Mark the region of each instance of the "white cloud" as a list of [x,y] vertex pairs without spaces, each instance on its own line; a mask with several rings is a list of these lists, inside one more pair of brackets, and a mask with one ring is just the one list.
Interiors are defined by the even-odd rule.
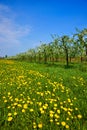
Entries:
[[20,46],[22,42],[21,38],[25,37],[25,36],[29,35],[30,31],[30,27],[27,25],[21,25],[17,23],[16,18],[14,17],[15,19],[13,19],[13,15],[15,14],[12,14],[12,13],[8,6],[2,5],[0,5],[0,46],[1,50],[3,48],[7,48],[5,47],[10,48]]

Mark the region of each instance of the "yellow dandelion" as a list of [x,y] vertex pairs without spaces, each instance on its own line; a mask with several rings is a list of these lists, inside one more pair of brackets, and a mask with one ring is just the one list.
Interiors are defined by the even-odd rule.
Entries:
[[4,100],[5,104],[7,101],[8,100]]
[[18,98],[14,98],[16,99],[14,100],[18,102],[19,99]]
[[20,104],[16,105],[19,107],[22,107],[22,105]]
[[7,97],[3,96],[3,100],[4,99]]
[[33,128],[35,129],[37,127],[35,122],[33,122]]
[[66,124],[66,122],[62,121],[61,124],[63,126],[67,125]]
[[50,122],[53,122],[53,119],[50,119]]
[[67,111],[67,108],[63,108],[64,111]]
[[33,121],[33,125],[36,125],[35,121],[34,123]]
[[11,116],[12,114],[13,113],[8,113],[8,116]]
[[42,109],[41,114],[44,114],[46,112],[43,110]]
[[79,114],[77,117],[80,119],[82,118],[82,115]]
[[47,105],[46,107],[44,104],[43,109],[47,109]]
[[55,107],[57,107],[57,104],[54,104]]
[[6,107],[9,109],[12,107],[10,106]]
[[67,98],[69,99],[67,99],[70,104],[71,100],[72,99]]
[[25,103],[23,106],[24,109],[27,109],[28,107],[27,103],[26,105]]
[[66,120],[68,121],[69,119],[67,116]]
[[38,123],[38,128],[43,128],[41,127],[43,126],[41,122],[39,125]]
[[73,106],[73,103],[70,103],[70,106]]
[[25,109],[22,109],[22,112],[25,113]]
[[75,108],[75,110],[78,110],[78,108]]
[[30,102],[31,106],[33,103],[31,100]]
[[17,112],[14,112],[15,117],[17,114]]
[[31,112],[35,111],[31,108],[30,111]]
[[13,118],[10,116],[8,117],[8,121],[12,121]]
[[8,96],[9,95],[12,93],[8,92]]
[[55,118],[59,118],[59,115],[55,114],[55,116],[54,114]]
[[48,112],[53,113],[55,112],[51,110]]
[[43,111],[43,108],[40,108],[40,111]]
[[15,101],[14,106],[15,106],[19,103],[17,103]]
[[38,105],[41,106],[42,104],[42,102],[38,102]]
[[57,120],[59,119],[55,119],[55,122],[59,121]]
[[14,107],[13,105],[12,109],[16,108]]
[[66,129],[70,128],[69,127],[69,125],[65,125]]
[[61,123],[57,122],[55,123],[58,125]]
[[52,118],[53,117],[53,113],[50,113],[50,117]]
[[33,125],[33,128],[36,129],[38,127],[35,125]]
[[56,107],[52,108],[55,110],[58,108]]
[[75,100],[78,98],[74,97],[74,101]]
[[71,114],[68,110],[68,115],[72,115]]
[[58,108],[57,113],[60,114],[60,110]]
[[43,94],[45,93],[41,93],[41,96],[45,95]]

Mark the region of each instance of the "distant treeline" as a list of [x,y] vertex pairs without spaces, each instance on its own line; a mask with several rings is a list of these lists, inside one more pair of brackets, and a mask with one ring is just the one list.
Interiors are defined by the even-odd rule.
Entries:
[[45,63],[45,64],[49,62],[53,62],[52,63],[60,61],[66,61],[66,65],[68,66],[70,64],[68,63],[72,61],[72,59],[75,60],[75,58],[80,58],[81,63],[83,60],[87,61],[87,29],[85,28],[82,30],[76,29],[76,34],[74,34],[70,37],[71,36],[65,35],[61,36],[61,37],[57,35],[51,35],[52,37],[52,42],[48,43],[43,43],[38,47],[37,47],[34,49],[30,49],[27,51],[23,53],[18,54],[15,56],[9,58],[13,59],[20,60],[25,60],[31,62]]

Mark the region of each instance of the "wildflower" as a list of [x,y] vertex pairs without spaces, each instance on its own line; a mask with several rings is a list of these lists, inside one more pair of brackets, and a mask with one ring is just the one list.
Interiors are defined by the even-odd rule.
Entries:
[[22,112],[25,113],[25,109],[22,109]]
[[57,122],[55,123],[58,125],[61,123]]
[[44,108],[40,108],[40,111],[44,110],[42,109]]
[[55,118],[59,118],[59,115],[55,114],[55,116],[54,114]]
[[57,113],[60,114],[60,110],[58,108]]
[[18,98],[14,98],[16,99],[14,100],[18,102]]
[[67,130],[69,127],[69,125],[64,126],[66,127]]
[[67,99],[70,104],[71,100],[72,99],[67,98],[69,99]]
[[26,104],[24,104],[23,107],[25,109],[27,109],[28,105]]
[[78,108],[75,108],[75,110],[78,110]]
[[17,103],[15,101],[14,106],[15,106],[19,103]]
[[8,112],[8,116],[11,116],[13,114],[9,113]]
[[68,115],[72,115],[71,114],[68,110]]
[[41,85],[41,82],[38,82],[37,85]]
[[53,122],[53,119],[50,119],[50,122]]
[[73,106],[73,103],[70,103],[70,106]]
[[15,117],[17,114],[17,112],[14,112]]
[[19,107],[22,107],[22,105],[20,104],[16,105]]
[[37,126],[35,125],[33,125],[34,130]]
[[9,95],[12,93],[8,92],[8,96]]
[[53,113],[50,113],[50,117],[53,117]]
[[7,97],[3,96],[3,100],[4,99]]
[[43,109],[47,109],[47,105],[46,107],[44,104]]
[[12,121],[13,118],[10,116],[8,117],[8,121]]
[[41,110],[41,114],[44,114],[46,112],[43,110]]
[[67,108],[63,108],[64,111],[67,111]]
[[42,123],[40,123],[39,125],[38,123],[38,128],[42,128]]
[[7,101],[8,100],[4,100],[5,104]]
[[63,120],[61,123],[62,126],[65,126],[66,124]]
[[48,112],[53,113],[55,112],[51,110]]
[[79,114],[77,117],[80,119],[82,118],[82,115]]
[[35,122],[33,122],[33,128],[36,128],[37,127]]
[[67,116],[66,120],[68,121],[69,119]]
[[31,108],[30,111],[31,112],[35,111]]
[[78,98],[74,97],[74,101],[75,100]]
[[6,107],[9,109],[11,106]]
[[42,104],[42,102],[38,102],[38,105],[41,106]]

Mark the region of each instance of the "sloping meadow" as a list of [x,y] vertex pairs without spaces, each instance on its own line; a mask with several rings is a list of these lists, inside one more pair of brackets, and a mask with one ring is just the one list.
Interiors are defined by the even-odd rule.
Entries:
[[[13,61],[7,60],[0,60],[0,129],[3,130],[31,130],[35,129],[36,130],[40,129],[45,130],[63,130],[67,129],[72,130],[82,130],[83,128],[83,113],[80,112],[78,99],[77,97],[69,87],[63,83],[63,79],[60,77],[57,82],[54,79],[50,78],[50,74],[46,72],[44,72],[44,67],[42,73],[38,70],[33,69],[34,64]],[[72,77],[71,86],[74,81],[74,86],[78,87],[79,86],[77,85],[82,83],[82,86],[85,86],[85,82],[83,78],[81,78],[77,80],[76,77]]]

